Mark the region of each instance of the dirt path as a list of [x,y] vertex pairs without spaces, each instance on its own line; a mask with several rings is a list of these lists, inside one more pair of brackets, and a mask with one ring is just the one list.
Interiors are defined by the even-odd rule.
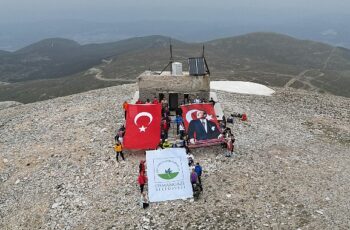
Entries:
[[[102,72],[103,74],[103,70],[102,70],[98,68],[96,68],[98,71],[95,76],[96,79],[103,81],[108,81],[110,82],[115,81],[130,82],[135,82],[135,80],[133,80],[122,78],[104,78]],[[127,76],[125,75],[121,75],[121,77]]]
[[290,87],[292,84],[299,80],[300,81],[303,76],[304,78],[304,76],[307,72],[313,70],[311,69],[307,69],[303,71],[296,76],[295,76],[291,79],[285,84],[284,88]]
[[86,75],[95,74],[94,78],[95,77],[98,80],[112,82],[128,82],[133,83],[136,81],[134,80],[122,78],[128,75],[125,74],[120,76],[121,77],[115,78],[104,78],[103,73],[103,68],[110,64],[113,60],[113,59],[108,60],[104,59],[101,61],[105,64],[98,66],[100,67],[94,67],[90,69],[85,73]]
[[329,55],[325,61],[323,66],[322,69],[323,70],[325,70],[326,69],[331,58],[333,54],[336,49],[336,47],[335,47],[330,51]]
[[[315,70],[313,69],[307,69],[303,71],[296,76],[294,76],[291,80],[286,83],[284,87],[286,88],[291,86],[291,85],[297,81],[299,81],[303,83],[304,84],[308,85],[311,89],[312,90],[318,89],[318,87],[316,87],[312,84],[310,82],[308,79],[305,79],[306,76],[304,75],[309,71]],[[321,71],[326,69],[331,58],[336,49],[336,47],[334,47],[330,52],[321,69],[318,69],[316,70],[320,72],[319,75],[316,77],[321,77],[325,75],[323,72],[321,72]]]

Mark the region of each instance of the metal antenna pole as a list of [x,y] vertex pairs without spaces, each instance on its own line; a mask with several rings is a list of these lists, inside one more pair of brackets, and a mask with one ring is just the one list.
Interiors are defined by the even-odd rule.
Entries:
[[172,48],[171,37],[170,40],[170,71],[172,74],[172,65],[171,65],[173,62],[173,57]]

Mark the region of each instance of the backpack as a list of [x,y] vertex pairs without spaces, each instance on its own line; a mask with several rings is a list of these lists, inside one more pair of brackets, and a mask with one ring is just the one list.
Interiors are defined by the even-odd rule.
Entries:
[[197,165],[195,167],[195,171],[199,177],[200,175],[201,177],[202,171],[202,170],[201,166]]

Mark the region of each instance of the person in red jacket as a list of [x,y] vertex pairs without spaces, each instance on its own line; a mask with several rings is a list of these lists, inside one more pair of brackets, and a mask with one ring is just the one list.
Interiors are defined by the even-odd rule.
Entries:
[[159,102],[157,98],[158,97],[154,97],[153,102],[152,100],[152,104],[159,104]]
[[126,119],[128,105],[127,101],[124,101],[123,105],[124,115],[125,115],[124,118]]
[[147,182],[147,176],[145,176],[145,172],[141,172],[138,177],[138,184],[140,185],[140,189],[141,193],[142,194],[144,190],[144,186]]

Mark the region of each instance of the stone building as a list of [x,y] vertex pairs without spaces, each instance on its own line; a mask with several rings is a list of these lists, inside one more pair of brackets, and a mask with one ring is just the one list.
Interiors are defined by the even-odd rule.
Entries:
[[210,80],[209,71],[203,71],[197,72],[192,69],[190,64],[190,71],[186,72],[182,71],[182,64],[175,61],[172,65],[171,71],[158,72],[156,71],[146,71],[141,74],[137,79],[139,91],[139,97],[142,101],[146,101],[146,99],[150,99],[152,101],[155,96],[160,100],[164,98],[168,100],[170,110],[174,110],[182,103],[186,103],[193,100],[198,96],[199,98],[209,100],[210,90]]

